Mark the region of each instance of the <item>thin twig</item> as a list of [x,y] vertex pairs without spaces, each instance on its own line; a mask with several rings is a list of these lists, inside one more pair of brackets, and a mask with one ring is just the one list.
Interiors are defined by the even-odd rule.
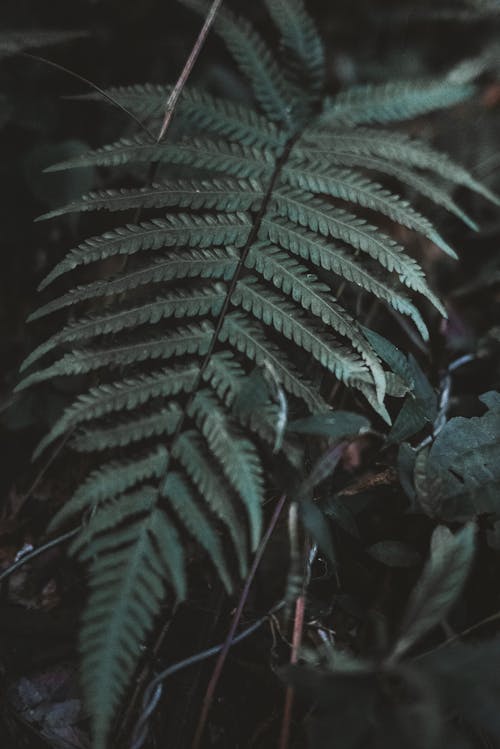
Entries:
[[20,53],[20,55],[26,58],[34,60],[45,64],[67,74],[83,83],[97,92],[107,101],[112,105],[119,109],[134,121],[140,128],[144,130],[151,139],[154,140],[154,136],[144,123],[132,112],[106,91],[96,84],[82,75],[68,68],[61,64],[38,55],[26,52]]
[[[145,691],[143,701],[144,708],[135,729],[131,744],[131,749],[141,749],[146,739],[149,720],[157,706],[163,690],[163,682],[169,677],[184,669],[197,664],[219,653],[223,650],[225,643],[221,643],[198,653],[168,667],[152,680]],[[266,614],[233,638],[231,645],[232,647],[248,637],[261,627],[266,621],[284,607],[286,601],[280,601]]]
[[166,106],[164,118],[157,140],[159,142],[163,139],[172,119],[177,103],[207,37],[210,29],[215,19],[217,13],[222,3],[222,0],[214,0],[210,9],[206,17],[202,28],[181,73],[172,91],[169,96]]
[[415,656],[413,660],[419,660],[448,646],[452,643],[465,637],[482,627],[494,622],[500,620],[500,612],[496,612],[496,613],[474,624],[462,631],[451,636],[437,646]]
[[207,719],[221,673],[228,653],[231,646],[248,597],[251,586],[267,545],[274,531],[281,513],[286,501],[287,495],[283,494],[278,501],[268,526],[257,551],[243,589],[227,636],[216,663],[205,694],[199,719],[193,743],[193,749],[199,749]]

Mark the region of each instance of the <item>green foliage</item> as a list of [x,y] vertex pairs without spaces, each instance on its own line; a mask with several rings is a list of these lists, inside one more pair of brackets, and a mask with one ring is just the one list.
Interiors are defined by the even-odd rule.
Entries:
[[443,619],[460,594],[470,569],[474,554],[474,541],[475,527],[470,523],[454,536],[446,526],[438,526],[434,532],[431,541],[430,557],[419,581],[412,593],[400,626],[400,634],[393,652],[393,657],[399,657]]
[[[309,723],[310,744],[317,749],[328,749],[334,734],[341,749],[384,746],[396,749],[403,745],[419,749],[437,748],[444,745],[469,746],[465,738],[468,731],[460,732],[462,722],[482,730],[486,724],[493,735],[498,736],[498,719],[493,708],[500,685],[498,677],[498,640],[487,641],[479,645],[461,644],[429,652],[415,659],[403,657],[407,649],[439,623],[457,600],[472,563],[474,551],[474,527],[470,524],[454,535],[444,526],[437,527],[432,538],[430,558],[409,600],[398,638],[392,650],[376,659],[364,659],[350,655],[332,646],[326,647],[322,655],[311,655],[309,664],[283,669],[283,676],[312,707]],[[373,556],[383,556],[386,564],[395,557],[396,546],[389,547],[378,545]],[[457,714],[462,718],[457,727],[449,718]],[[406,564],[409,560],[407,548],[404,557]],[[396,556],[402,560],[400,547]],[[486,664],[487,656],[493,660]]]
[[487,411],[481,416],[469,418],[455,417],[446,424],[437,437],[428,453],[424,454],[420,464],[415,465],[415,473],[418,469],[421,473],[416,482],[418,504],[432,515],[449,518],[460,517],[472,517],[479,514],[499,512],[498,493],[500,457],[500,400],[498,392],[489,392],[480,397],[481,402],[487,407]]
[[[444,307],[429,286],[419,264],[365,209],[426,236],[447,254],[454,253],[435,227],[402,197],[364,175],[366,170],[392,176],[472,225],[448,194],[452,186],[464,186],[497,203],[497,198],[448,157],[426,144],[389,130],[358,126],[362,123],[400,120],[467,97],[471,88],[439,83],[360,90],[322,105],[325,70],[322,43],[301,0],[265,3],[282,36],[285,61],[280,64],[257,31],[223,7],[214,24],[252,88],[260,113],[186,88],[179,103],[180,138],[157,142],[146,130],[51,167],[51,171],[85,167],[122,167],[136,175],[138,166],[156,164],[153,181],[145,187],[95,191],[44,217],[49,218],[70,212],[137,210],[136,219],[79,243],[41,282],[41,290],[67,274],[88,269],[92,278],[48,302],[32,315],[33,320],[67,308],[72,318],[29,356],[22,369],[41,366],[26,375],[19,389],[60,377],[90,375],[90,389],[76,397],[38,446],[37,455],[65,434],[76,452],[98,454],[96,466],[53,520],[53,528],[84,512],[86,522],[72,549],[75,556],[89,565],[90,593],[80,637],[85,692],[90,709],[96,749],[105,748],[112,721],[167,591],[181,599],[187,594],[183,534],[189,534],[216,569],[227,591],[246,570],[248,550],[257,548],[262,531],[262,505],[269,482],[263,477],[278,443],[282,458],[295,454],[289,440],[292,432],[325,435],[337,440],[358,433],[368,421],[345,413],[330,414],[326,395],[336,379],[361,395],[388,422],[385,394],[414,389],[416,403],[430,396],[414,361],[382,349],[377,338],[359,324],[353,307],[360,289],[411,319],[424,339],[428,331],[413,296],[445,314]],[[272,371],[295,416],[284,439],[276,441],[276,410],[269,404],[250,413],[234,406],[250,370],[256,366]],[[154,125],[161,115],[168,89],[147,85],[107,91],[107,95]],[[323,513],[311,501],[302,502],[302,519],[331,561],[335,555]],[[421,635],[415,617],[426,617],[426,628],[438,620],[420,600],[413,599],[413,618],[406,626],[406,647]],[[332,466],[331,455],[315,465],[308,490],[325,479]],[[445,540],[453,560],[459,540]],[[207,7],[196,0],[183,1],[202,13]],[[339,284],[349,287],[341,306]]]

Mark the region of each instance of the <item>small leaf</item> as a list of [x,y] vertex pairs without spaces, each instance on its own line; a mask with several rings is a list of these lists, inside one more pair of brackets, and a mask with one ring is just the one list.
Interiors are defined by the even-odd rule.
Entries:
[[498,410],[498,394],[489,392],[481,397],[482,402],[489,406],[489,410],[481,416],[468,418],[462,417],[452,418],[444,427],[437,437],[430,451],[426,470],[427,482],[439,482],[441,499],[440,512],[442,516],[450,519],[470,517],[477,514],[499,511],[500,463],[500,410]]
[[317,461],[314,465],[309,476],[305,480],[299,489],[299,495],[306,496],[312,489],[325,480],[334,472],[346,447],[346,443],[342,442],[335,447],[325,452]]
[[430,558],[426,564],[420,579],[411,594],[401,626],[401,633],[393,652],[393,657],[399,657],[442,620],[456,601],[462,590],[473,560],[475,525],[469,522],[454,536],[446,526],[438,526],[432,535]]
[[367,418],[359,414],[346,411],[336,411],[323,414],[316,414],[305,418],[292,421],[288,426],[288,431],[303,434],[321,435],[338,441],[358,434],[363,430],[369,429],[370,423]]
[[420,554],[405,544],[394,540],[386,540],[374,544],[366,550],[370,556],[379,562],[389,567],[410,567],[418,564],[421,560]]
[[324,514],[317,504],[310,500],[302,500],[299,504],[300,517],[304,526],[323,553],[333,565],[336,565],[336,558],[330,529]]
[[415,463],[417,455],[416,451],[411,446],[409,443],[404,442],[400,445],[398,453],[398,470],[399,480],[402,487],[409,499],[413,501],[415,498],[416,494],[413,481]]
[[389,366],[394,373],[399,376],[407,386],[413,389],[413,376],[411,367],[406,356],[393,344],[381,335],[366,327],[363,327],[363,332],[380,358]]
[[360,535],[358,529],[356,521],[350,509],[338,498],[333,498],[328,504],[325,509],[325,514],[333,519],[334,523],[341,527],[344,531],[355,538],[359,539]]

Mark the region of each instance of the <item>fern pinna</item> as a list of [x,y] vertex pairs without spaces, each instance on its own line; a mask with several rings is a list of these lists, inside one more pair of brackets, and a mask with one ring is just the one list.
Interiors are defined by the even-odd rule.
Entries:
[[[445,80],[359,88],[323,99],[325,64],[322,43],[301,0],[266,0],[266,6],[282,37],[283,65],[279,65],[263,40],[247,22],[222,9],[214,25],[253,88],[257,110],[186,88],[175,113],[182,137],[158,143],[151,133],[158,132],[169,88],[149,85],[118,88],[107,93],[146,124],[142,131],[52,168],[157,164],[154,182],[145,187],[95,191],[50,215],[87,211],[141,211],[143,218],[88,239],[70,251],[40,285],[43,289],[63,275],[114,258],[113,275],[77,285],[35,311],[33,320],[69,307],[73,319],[27,357],[24,369],[38,365],[21,382],[20,388],[61,376],[92,375],[92,386],[69,406],[37,448],[38,455],[65,434],[76,452],[102,454],[100,461],[53,520],[53,529],[81,515],[86,519],[71,551],[89,566],[90,591],[81,632],[83,683],[93,723],[95,747],[103,749],[120,701],[139,660],[140,649],[169,590],[179,599],[186,597],[186,561],[181,534],[187,533],[204,549],[227,589],[246,571],[247,557],[260,541],[265,485],[262,457],[275,448],[277,415],[274,403],[253,413],[233,407],[253,367],[270,366],[294,413],[328,411],[324,396],[333,377],[358,392],[388,421],[384,399],[392,384],[359,321],[335,298],[340,285],[364,292],[409,318],[425,339],[428,330],[413,297],[425,297],[443,315],[444,309],[427,284],[421,268],[399,243],[364,217],[368,211],[425,236],[447,253],[455,254],[426,217],[367,173],[387,174],[474,226],[450,195],[449,184],[467,187],[495,200],[468,172],[426,144],[378,126],[461,101],[472,94],[473,86]],[[202,13],[207,9],[195,0],[184,2]],[[226,529],[227,543],[221,542],[220,526]]]

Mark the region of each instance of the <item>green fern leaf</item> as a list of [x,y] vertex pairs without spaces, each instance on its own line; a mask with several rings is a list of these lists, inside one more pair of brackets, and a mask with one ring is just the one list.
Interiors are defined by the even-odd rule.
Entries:
[[193,492],[186,480],[179,472],[170,471],[163,482],[160,490],[162,497],[167,498],[172,509],[178,516],[183,525],[206,552],[215,566],[220,577],[228,592],[232,591],[232,581],[227,566],[219,539],[208,520],[196,503]]
[[284,252],[267,245],[253,246],[246,259],[248,267],[256,269],[267,281],[271,281],[275,286],[301,304],[303,308],[321,319],[325,325],[348,339],[353,346],[360,354],[372,374],[380,402],[382,402],[385,394],[385,376],[375,353],[352,317],[336,303],[332,290],[327,284],[319,282],[317,278],[310,273],[309,269],[299,263]]
[[[213,355],[204,374],[204,379],[209,382],[221,401],[232,410],[232,414],[245,429],[249,429],[263,441],[274,448],[276,443],[276,436],[278,415],[276,404],[270,404],[257,410],[249,409],[249,412],[242,413],[240,409],[234,409],[235,402],[240,395],[248,378],[245,370],[230,351],[224,351]],[[301,457],[298,450],[293,445],[286,443],[286,454],[290,463],[297,466],[301,464]],[[322,407],[327,408],[324,402]]]
[[[371,171],[392,177],[476,228],[449,195],[455,186],[465,186],[495,201],[496,197],[453,161],[426,144],[396,133],[352,126],[352,122],[386,122],[463,100],[472,88],[447,81],[367,88],[340,95],[318,115],[325,72],[323,47],[302,0],[265,0],[282,38],[285,61],[279,66],[258,33],[222,6],[213,23],[250,83],[262,113],[194,90],[182,90],[169,139],[157,143],[154,136],[172,87],[146,85],[112,89],[107,94],[143,121],[142,132],[51,167],[49,172],[85,166],[123,167],[130,180],[127,190],[114,178],[114,189],[94,191],[44,217],[92,211],[150,211],[145,219],[90,238],[71,250],[41,284],[41,289],[67,272],[88,267],[97,273],[36,310],[32,320],[68,308],[72,318],[28,357],[23,368],[42,360],[41,370],[28,372],[18,389],[54,378],[90,374],[99,383],[74,399],[39,445],[35,457],[64,434],[77,452],[104,454],[53,520],[53,528],[83,514],[84,524],[71,552],[90,566],[90,594],[81,634],[84,689],[91,715],[95,749],[104,749],[116,709],[137,665],[140,649],[169,590],[182,599],[186,592],[185,563],[179,531],[187,532],[208,557],[228,591],[232,586],[231,561],[240,575],[246,574],[248,550],[257,548],[262,529],[262,504],[268,486],[263,479],[263,458],[274,452],[302,471],[304,450],[285,430],[288,412],[330,413],[321,393],[336,376],[390,424],[384,394],[402,395],[408,386],[395,373],[383,371],[374,339],[336,299],[336,280],[366,292],[412,320],[424,338],[429,335],[416,305],[406,297],[406,288],[431,301],[444,315],[419,266],[397,242],[343,204],[351,203],[425,236],[452,255],[433,225],[405,200],[364,174]],[[146,187],[132,187],[152,163],[161,165],[161,177]],[[208,4],[202,0],[182,0],[188,6],[205,14]],[[260,401],[248,394],[257,379],[262,382]],[[357,294],[344,294],[349,306]]]
[[247,554],[248,546],[243,525],[234,507],[234,501],[223,480],[214,469],[211,460],[207,456],[197,432],[191,430],[181,434],[175,442],[172,448],[172,453],[197,487],[200,493],[210,508],[224,524],[233,542],[235,552],[238,560],[240,577],[244,577],[247,572]]
[[166,580],[170,580],[180,601],[185,597],[186,590],[182,547],[176,531],[160,510],[156,509],[133,522],[129,542],[124,546],[116,548],[113,542],[115,535],[113,529],[102,538],[100,553],[92,562],[90,568],[91,589],[83,617],[80,641],[82,656],[82,683],[92,718],[94,749],[105,749],[110,724],[124,690],[132,675],[136,665],[138,648],[150,632],[161,602],[165,594]]
[[360,259],[331,243],[324,238],[298,225],[293,225],[286,219],[274,216],[272,220],[264,219],[262,226],[264,235],[275,244],[309,261],[319,268],[336,273],[340,277],[358,286],[389,304],[397,311],[410,317],[424,339],[428,340],[428,332],[424,322],[415,306],[395,288],[366,268]]
[[[183,127],[228,138],[244,145],[279,146],[287,139],[275,124],[253,110],[238,103],[214,97],[206,92],[191,87],[183,88],[174,117],[182,123]],[[146,84],[111,88],[103,92],[111,99],[116,101],[137,116],[149,120],[158,120],[163,119],[167,102],[172,90],[171,86]],[[73,98],[102,101],[103,97],[98,93],[91,93]]]
[[368,84],[352,87],[325,101],[323,113],[318,120],[319,127],[337,126],[344,123],[361,124],[381,124],[406,120],[440,109],[451,107],[468,99],[475,93],[477,87],[468,83],[455,83],[445,78],[426,81],[398,81],[380,84]]
[[26,377],[17,387],[17,391],[30,387],[34,384],[56,377],[83,374],[105,367],[117,367],[160,358],[166,359],[187,354],[196,354],[203,355],[208,351],[214,330],[207,320],[198,325],[193,324],[179,329],[174,333],[154,337],[136,342],[126,343],[101,348],[79,349],[65,355],[48,368],[34,372]]
[[430,300],[442,315],[446,317],[446,311],[440,302],[428,287],[422,270],[418,263],[407,255],[401,246],[364,220],[342,209],[335,208],[321,199],[306,194],[289,191],[275,194],[274,199],[279,214],[324,236],[331,236],[367,254],[389,271],[397,273],[399,280],[409,288],[417,291]]
[[365,207],[388,217],[394,221],[427,237],[454,259],[458,259],[456,253],[441,237],[430,221],[413,208],[409,202],[356,172],[348,170],[323,169],[319,162],[304,169],[283,169],[283,176],[288,184],[295,188],[299,188],[314,194],[323,194]]
[[101,336],[112,334],[146,325],[153,325],[166,318],[180,318],[201,316],[216,317],[221,311],[226,295],[225,287],[221,284],[201,288],[197,290],[173,291],[166,296],[131,308],[122,309],[102,315],[94,315],[72,322],[33,351],[20,367],[22,372],[40,358],[58,346],[70,343],[85,341]]
[[256,549],[261,536],[262,520],[263,486],[262,469],[258,455],[253,444],[248,440],[241,437],[236,430],[230,430],[226,413],[218,407],[217,403],[208,390],[199,390],[196,395],[188,412],[195,420],[206,439],[211,451],[217,458],[225,475],[244,503],[247,511],[251,534],[251,542],[252,550]]
[[30,322],[69,306],[85,301],[101,297],[122,294],[138,287],[177,279],[200,278],[230,280],[237,268],[239,256],[235,248],[228,246],[224,248],[216,247],[212,248],[171,250],[169,254],[157,258],[151,263],[123,273],[107,281],[98,280],[85,285],[77,286],[65,294],[42,306],[29,317]]
[[106,502],[119,496],[143,481],[154,478],[160,479],[166,470],[168,463],[168,454],[163,446],[158,446],[152,451],[143,457],[125,461],[112,461],[93,471],[78,488],[69,501],[65,503],[53,519],[48,530],[54,530],[81,513],[85,510],[94,510]]
[[[235,17],[232,13],[224,8],[220,8],[214,23],[214,29],[222,38],[246,79],[251,83],[253,92],[264,112],[272,121],[276,121],[284,125],[287,130],[293,127],[291,115],[293,109],[294,101],[285,79],[271,53],[262,39],[245,19]],[[180,0],[183,4],[205,15],[207,10],[207,5],[199,0]]]
[[468,188],[486,198],[497,205],[500,205],[500,199],[472,176],[468,171],[453,161],[445,154],[436,150],[423,141],[395,132],[360,127],[344,130],[339,128],[333,135],[325,135],[313,129],[305,132],[296,151],[299,156],[310,158],[313,153],[318,160],[329,158],[329,154],[336,151],[342,151],[359,155],[380,157],[389,161],[401,162],[405,165],[428,170],[451,182]]
[[86,393],[79,396],[72,405],[65,410],[62,416],[54,425],[47,438],[48,444],[52,442],[83,423],[118,412],[130,411],[145,404],[152,399],[173,396],[183,392],[189,392],[199,376],[200,370],[197,365],[191,364],[182,368],[168,369],[162,369],[154,373],[98,386],[92,388]]
[[222,343],[227,341],[235,348],[257,364],[263,366],[267,361],[275,372],[286,390],[304,402],[312,412],[316,410],[327,411],[329,407],[319,394],[313,384],[308,381],[289,359],[287,355],[271,342],[262,332],[260,327],[248,321],[244,315],[235,313],[226,316],[219,338]]
[[123,420],[113,427],[101,427],[87,428],[81,431],[70,443],[72,448],[80,452],[91,452],[126,446],[132,443],[162,435],[173,435],[180,421],[182,412],[175,403],[169,402],[168,408],[156,409],[153,413],[132,419]]
[[234,214],[215,214],[202,216],[185,214],[179,214],[162,219],[156,219],[136,225],[132,224],[113,230],[87,240],[71,251],[67,255],[42,282],[39,288],[44,288],[61,275],[78,267],[119,255],[129,256],[142,251],[152,251],[171,246],[199,247],[203,248],[215,245],[228,245],[243,246],[247,239],[251,225],[250,219],[243,213]]
[[197,210],[202,209],[233,212],[242,212],[259,207],[264,195],[263,187],[256,179],[238,180],[227,178],[227,179],[162,181],[143,188],[93,191],[84,196],[79,200],[40,216],[38,220],[52,218],[69,213],[94,211],[98,210],[121,211],[138,208],[145,209],[172,207]]
[[54,165],[44,171],[51,172],[93,166],[116,166],[132,163],[160,163],[188,166],[194,168],[218,172],[242,179],[268,177],[273,173],[276,155],[283,149],[269,149],[245,146],[220,140],[212,140],[208,138],[186,138],[174,144],[152,141],[147,135],[138,135],[132,138],[125,138],[77,157]]
[[298,90],[306,97],[311,98],[313,104],[324,87],[325,71],[325,56],[322,42],[313,21],[306,11],[302,0],[266,0],[267,7],[275,24],[280,31],[286,52],[287,72]]
[[255,318],[274,328],[285,337],[310,354],[340,380],[348,384],[356,378],[363,379],[366,372],[365,365],[352,351],[338,344],[331,334],[327,334],[311,321],[283,296],[279,296],[254,280],[248,279],[239,283],[230,301],[253,314]]
[[[359,168],[378,172],[394,178],[420,193],[424,197],[453,214],[474,231],[478,231],[478,226],[454,201],[447,190],[427,176],[407,166],[388,159],[337,150],[329,153],[327,167],[331,164],[335,166]],[[308,153],[302,149],[300,158],[293,154],[294,160],[293,168],[303,169],[305,164],[308,168],[318,163],[317,152]],[[324,158],[321,163],[324,172],[325,164]]]

